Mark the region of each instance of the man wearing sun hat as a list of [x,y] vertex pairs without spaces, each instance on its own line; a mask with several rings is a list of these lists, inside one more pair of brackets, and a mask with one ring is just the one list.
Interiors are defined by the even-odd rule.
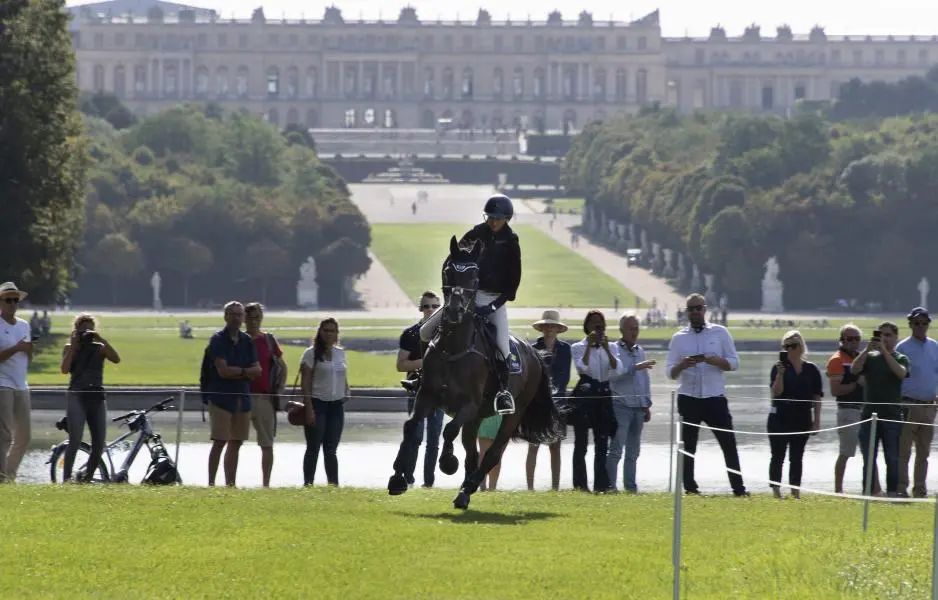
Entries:
[[914,446],[915,456],[912,484],[912,495],[921,499],[927,496],[926,482],[930,449],[934,433],[933,425],[936,415],[936,394],[938,390],[938,342],[927,335],[931,320],[929,312],[925,307],[915,307],[907,316],[912,334],[897,345],[895,350],[909,358],[909,376],[902,381],[902,400],[908,411],[900,436],[899,445],[899,473],[898,496],[907,496],[909,483],[909,464]]
[[0,283],[0,352],[0,482],[12,482],[15,478],[21,460],[27,450],[31,435],[30,424],[30,397],[26,379],[28,366],[33,352],[31,330],[28,322],[15,316],[19,303],[28,296],[12,282]]
[[[571,348],[570,344],[558,339],[558,335],[567,331],[568,327],[560,321],[559,311],[554,310],[545,310],[542,319],[532,324],[533,328],[543,334],[534,342],[534,348],[540,352],[549,366],[552,387],[555,398],[562,398],[566,396],[566,390],[570,377],[572,358]],[[560,474],[560,439],[549,446],[551,459],[552,489],[557,490],[559,486]],[[528,489],[533,489],[534,472],[539,444],[529,444],[526,465],[526,472]]]

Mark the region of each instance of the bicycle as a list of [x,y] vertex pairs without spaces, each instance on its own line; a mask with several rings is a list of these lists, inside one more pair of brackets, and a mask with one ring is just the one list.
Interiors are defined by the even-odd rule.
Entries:
[[[129,430],[114,440],[106,444],[101,460],[91,481],[98,483],[127,483],[129,470],[141,449],[146,445],[151,457],[151,462],[142,483],[165,484],[181,484],[182,480],[159,434],[153,430],[148,414],[172,409],[171,403],[173,398],[169,397],[145,410],[135,410],[114,418],[111,422],[125,424]],[[47,462],[50,466],[50,478],[53,483],[63,482],[65,453],[69,444],[67,440],[52,447],[50,457]],[[87,471],[91,445],[82,441],[75,459],[72,475],[74,479],[83,480]],[[131,449],[116,472],[112,452]],[[67,419],[63,418],[56,424],[57,428],[67,432]],[[138,437],[132,442],[128,439],[135,435]]]

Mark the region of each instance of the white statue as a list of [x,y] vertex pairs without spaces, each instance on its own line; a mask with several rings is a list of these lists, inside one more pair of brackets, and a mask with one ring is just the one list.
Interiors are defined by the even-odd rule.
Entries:
[[318,308],[318,284],[316,280],[317,274],[316,260],[312,257],[308,257],[306,261],[300,268],[300,278],[297,283],[297,305],[306,308]]
[[919,306],[927,310],[928,306],[927,298],[930,291],[930,286],[927,278],[923,277],[920,281],[917,287],[920,294],[920,301]]
[[715,284],[715,276],[712,274],[704,274],[703,276],[705,289],[704,296],[708,304],[713,305],[716,297]]
[[664,267],[663,276],[667,278],[674,277],[675,273],[673,264],[673,260],[674,250],[666,248],[663,249],[664,259],[665,266]]
[[773,256],[768,259],[765,264],[766,271],[761,284],[762,290],[762,303],[761,310],[764,312],[779,313],[784,312],[783,299],[783,285],[779,278],[779,266],[776,257]]
[[160,295],[161,293],[161,277],[159,272],[154,272],[151,278],[150,282],[152,290],[152,305],[154,310],[161,311],[163,307]]

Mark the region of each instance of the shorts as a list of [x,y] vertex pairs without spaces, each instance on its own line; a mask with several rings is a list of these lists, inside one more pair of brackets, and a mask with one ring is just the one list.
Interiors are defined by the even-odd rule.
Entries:
[[250,412],[237,412],[233,413],[221,408],[210,402],[208,406],[211,435],[212,441],[244,441],[248,439],[250,426]]
[[251,420],[255,430],[258,446],[264,448],[268,448],[273,446],[276,431],[276,414],[271,396],[264,394],[251,394],[251,401],[252,405]]
[[861,422],[861,409],[857,408],[837,408],[837,426],[842,428],[838,430],[839,442],[839,452],[840,456],[851,457],[855,456],[858,445],[858,437],[860,426],[844,427],[842,426]]
[[496,436],[501,425],[502,415],[493,415],[482,420],[476,437],[486,439],[494,439]]

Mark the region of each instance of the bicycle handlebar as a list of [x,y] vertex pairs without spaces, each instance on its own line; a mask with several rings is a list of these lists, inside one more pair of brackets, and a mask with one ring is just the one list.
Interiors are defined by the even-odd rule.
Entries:
[[167,405],[175,399],[172,397],[167,397],[167,398],[152,406],[145,410],[135,410],[111,419],[113,423],[116,422],[128,420],[135,416],[144,415],[154,411],[163,411],[173,407]]

